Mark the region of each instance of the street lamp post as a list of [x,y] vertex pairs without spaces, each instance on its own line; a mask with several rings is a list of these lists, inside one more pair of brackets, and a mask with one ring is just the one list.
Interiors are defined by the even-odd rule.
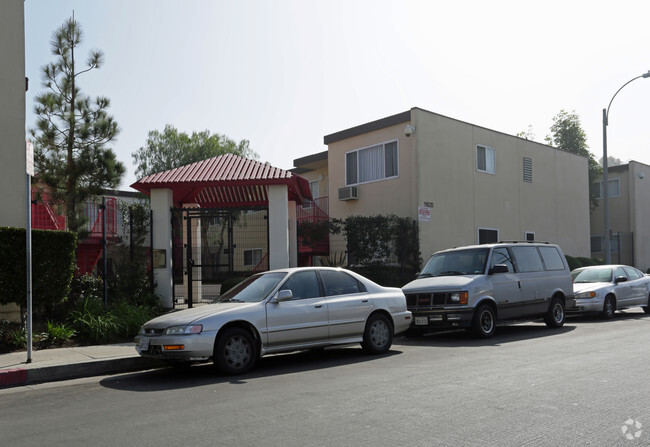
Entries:
[[605,264],[611,264],[610,236],[609,209],[608,175],[607,135],[608,115],[612,103],[617,94],[626,86],[633,81],[640,78],[650,78],[650,69],[648,72],[634,78],[622,85],[613,96],[609,103],[607,108],[603,110],[603,204],[604,220]]

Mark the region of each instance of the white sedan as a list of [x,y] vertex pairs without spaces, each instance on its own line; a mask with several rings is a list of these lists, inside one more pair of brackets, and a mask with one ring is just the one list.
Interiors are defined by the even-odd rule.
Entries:
[[650,313],[650,276],[644,274],[639,270],[633,267],[625,265],[601,265],[579,268],[572,271],[574,293],[576,300],[576,308],[571,310],[582,312],[599,312],[604,318],[611,319],[614,315],[615,311],[632,307],[642,306],[646,313]]
[[306,267],[270,271],[251,276],[224,294],[212,304],[166,314],[145,323],[135,341],[137,351],[142,356],[162,359],[174,364],[180,364],[212,360],[221,372],[228,374],[243,373],[251,369],[260,356],[272,353],[321,348],[326,346],[359,343],[366,352],[377,354],[389,351],[394,334],[406,331],[411,324],[411,314],[406,307],[405,296],[399,288],[383,287],[356,273],[342,269],[321,267]]

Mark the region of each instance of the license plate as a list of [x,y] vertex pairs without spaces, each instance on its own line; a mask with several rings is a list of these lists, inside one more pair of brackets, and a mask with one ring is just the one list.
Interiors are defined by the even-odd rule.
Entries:
[[418,325],[428,325],[428,317],[417,317],[416,315],[415,320],[415,324]]
[[149,343],[150,341],[149,339],[145,337],[141,337],[139,343],[139,349],[142,351],[147,351],[149,347]]

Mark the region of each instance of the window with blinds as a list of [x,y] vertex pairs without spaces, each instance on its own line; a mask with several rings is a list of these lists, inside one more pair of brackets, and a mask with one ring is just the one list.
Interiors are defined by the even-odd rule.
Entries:
[[398,142],[395,140],[356,150],[346,153],[346,163],[345,167],[346,175],[346,186],[353,185],[391,178],[398,177],[399,173],[398,156]]

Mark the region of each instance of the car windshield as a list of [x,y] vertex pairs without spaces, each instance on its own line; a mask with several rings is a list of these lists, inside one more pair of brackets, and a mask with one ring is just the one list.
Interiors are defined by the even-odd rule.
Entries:
[[259,302],[266,298],[269,294],[285,277],[286,273],[275,272],[252,276],[244,280],[220,296],[215,302]]
[[489,253],[489,248],[477,248],[473,249],[451,251],[434,254],[422,271],[418,277],[422,278],[436,276],[469,275],[484,274]]
[[571,273],[574,283],[590,283],[607,282],[611,282],[612,274],[612,269],[608,267],[607,268],[603,267],[604,268],[591,268],[583,270],[574,271]]

